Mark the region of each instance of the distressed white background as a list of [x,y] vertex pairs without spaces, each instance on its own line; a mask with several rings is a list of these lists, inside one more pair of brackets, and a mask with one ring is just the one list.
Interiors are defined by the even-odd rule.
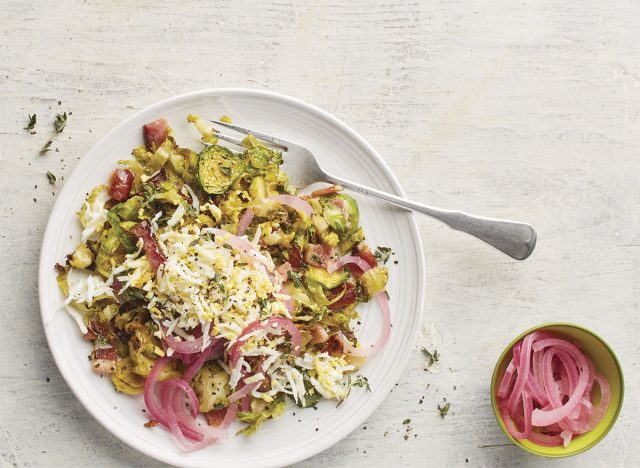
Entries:
[[[517,218],[532,223],[539,231],[538,249],[528,261],[518,264],[476,241],[426,218],[418,218],[428,269],[424,321],[440,338],[442,373],[426,374],[417,351],[397,387],[366,425],[329,450],[301,464],[305,467],[344,466],[638,466],[640,395],[638,317],[640,258],[639,212],[640,192],[640,8],[636,1],[454,1],[263,1],[207,2],[202,0],[158,1],[121,0],[36,2],[1,0],[0,11],[0,294],[4,302],[0,315],[0,456],[10,466],[159,466],[154,461],[131,450],[101,428],[75,400],[50,358],[38,314],[36,279],[41,236],[62,180],[50,187],[45,174],[48,169],[62,179],[100,136],[135,111],[174,94],[206,87],[253,87],[283,92],[318,105],[346,121],[377,148],[413,199],[487,215]],[[517,332],[550,319],[574,321],[597,330],[617,351],[626,375],[626,402],[616,427],[599,446],[573,459],[545,461],[511,446],[495,424],[488,397],[489,376],[500,351]],[[37,150],[48,139],[51,120],[58,111],[72,112],[66,131],[55,140],[53,152],[40,157]],[[22,130],[29,112],[39,115],[36,136]],[[450,416],[441,421],[435,407],[445,397],[452,403]],[[412,419],[410,438],[405,441],[403,419]]]

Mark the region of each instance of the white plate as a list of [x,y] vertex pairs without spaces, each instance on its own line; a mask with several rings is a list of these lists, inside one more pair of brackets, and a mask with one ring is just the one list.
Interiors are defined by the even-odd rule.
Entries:
[[[128,158],[132,148],[142,143],[141,126],[162,116],[168,119],[181,146],[199,148],[197,132],[186,123],[186,115],[193,112],[213,119],[226,114],[239,124],[301,143],[313,151],[327,170],[349,179],[402,195],[401,187],[379,155],[356,133],[334,117],[304,102],[269,92],[239,89],[216,89],[194,92],[174,97],[140,111],[116,127],[97,143],[80,162],[60,193],[50,217],[42,245],[39,276],[39,296],[42,317],[49,346],[61,373],[76,396],[93,416],[110,431],[128,445],[158,460],[179,466],[198,467],[222,465],[240,467],[280,466],[294,463],[318,453],[336,443],[362,424],[383,401],[405,367],[414,346],[423,306],[424,269],[423,252],[416,224],[409,213],[359,196],[362,223],[370,246],[392,246],[397,253],[390,263],[390,280],[388,289],[391,300],[393,326],[390,340],[381,354],[370,359],[361,371],[371,382],[372,393],[356,387],[349,399],[337,408],[335,402],[323,402],[315,409],[302,410],[291,404],[280,420],[267,422],[254,437],[234,437],[195,453],[184,453],[179,450],[168,432],[159,427],[150,430],[142,425],[147,421],[141,400],[115,392],[109,379],[97,377],[88,364],[89,344],[81,339],[77,326],[65,312],[54,311],[64,299],[57,286],[53,266],[73,250],[81,235],[76,213],[87,194],[96,184],[106,183],[118,160]],[[360,308],[363,319],[360,335],[366,344],[376,339],[381,322],[380,313],[375,305]]]

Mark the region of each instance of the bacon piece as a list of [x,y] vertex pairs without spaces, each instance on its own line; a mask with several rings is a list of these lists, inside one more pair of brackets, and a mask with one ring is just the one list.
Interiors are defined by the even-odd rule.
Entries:
[[162,118],[143,126],[143,135],[145,144],[148,150],[155,151],[164,142],[168,135],[168,124],[166,119]]
[[330,355],[335,356],[341,356],[344,352],[344,347],[342,342],[338,335],[332,335],[325,344],[325,351],[329,353]]
[[[333,297],[336,297],[342,290],[344,287],[344,294],[335,302],[327,306],[332,310],[340,309],[346,307],[351,304],[357,299],[357,295],[353,283],[347,283],[342,287],[335,288],[329,292],[333,293]],[[336,291],[337,288],[340,291]]]
[[225,417],[228,407],[217,410],[213,410],[203,414],[208,425],[213,427],[217,427],[221,424]]
[[292,268],[297,271],[301,267],[302,261],[302,256],[301,252],[295,243],[289,251],[289,255],[288,260]]
[[143,240],[143,245],[146,256],[152,266],[153,270],[157,272],[158,268],[164,263],[166,259],[162,253],[152,233],[151,228],[147,220],[144,220],[132,228],[130,232],[135,236]]
[[123,287],[123,283],[117,278],[114,278],[111,286],[113,291],[117,295],[119,294],[122,287]]
[[112,173],[110,181],[109,196],[113,199],[120,202],[127,200],[129,197],[135,176],[129,169],[118,168]]
[[276,268],[276,271],[281,278],[283,282],[289,281],[288,280],[288,272],[292,270],[291,264],[288,262],[286,262]]
[[[353,255],[357,256],[363,260],[367,263],[373,268],[377,267],[377,263],[376,259],[374,255],[366,243],[362,242],[354,247]],[[359,278],[364,272],[357,266],[352,264],[348,264],[347,267],[351,272],[354,276]]]
[[106,347],[102,348],[95,348],[91,356],[92,364],[93,367],[96,372],[109,374],[115,372],[116,369],[117,353],[116,349],[112,347]]
[[147,181],[149,182],[156,187],[157,187],[163,182],[167,180],[166,174],[163,168],[160,170]]
[[305,248],[304,257],[305,261],[312,266],[321,266],[326,267],[328,261],[333,254],[334,250],[331,246],[327,245],[319,244],[308,244]]
[[311,198],[321,197],[322,196],[331,195],[339,192],[343,189],[341,186],[337,185],[332,185],[332,186],[320,189],[313,191],[310,195]]
[[330,338],[323,326],[319,324],[317,324],[311,329],[312,341],[310,341],[314,344],[323,343],[325,342]]

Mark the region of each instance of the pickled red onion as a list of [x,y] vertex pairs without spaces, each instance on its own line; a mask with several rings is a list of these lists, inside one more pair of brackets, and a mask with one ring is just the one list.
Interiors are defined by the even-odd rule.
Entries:
[[250,224],[254,217],[254,213],[251,208],[247,208],[240,219],[237,228],[237,235],[242,236],[245,232],[247,228]]
[[257,320],[248,325],[242,332],[236,341],[231,347],[229,351],[231,367],[235,367],[241,355],[241,348],[247,338],[245,338],[248,334],[260,328],[264,328],[268,331],[274,331],[281,328],[287,331],[290,335],[292,347],[292,355],[298,355],[301,351],[301,335],[298,329],[291,320],[283,317],[271,317],[263,321]]
[[[517,439],[527,439],[534,443],[545,446],[562,446],[567,447],[575,436],[592,430],[602,418],[608,409],[610,401],[610,390],[609,385],[602,375],[598,374],[590,360],[577,346],[549,332],[539,331],[528,335],[514,346],[511,359],[496,391],[498,411],[510,435]],[[600,400],[597,407],[592,400],[592,391],[596,383],[600,391]]]
[[289,195],[276,195],[268,197],[264,200],[276,202],[290,207],[309,216],[313,215],[313,209],[310,204],[301,198]]
[[[387,293],[383,291],[375,295],[376,298],[382,310],[383,320],[383,325],[382,332],[374,345],[369,348],[355,348],[344,335],[341,331],[337,335],[343,345],[343,349],[345,353],[357,356],[368,357],[376,354],[383,349],[390,335],[391,329],[391,316]],[[359,257],[347,255],[342,257],[328,266],[327,271],[332,273],[348,264],[356,264],[364,273],[372,268],[366,261]]]

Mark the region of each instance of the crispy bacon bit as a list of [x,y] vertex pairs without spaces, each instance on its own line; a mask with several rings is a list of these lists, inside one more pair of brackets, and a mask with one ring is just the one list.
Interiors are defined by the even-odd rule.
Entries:
[[153,419],[152,419],[145,423],[144,422],[144,426],[148,428],[155,427],[158,423],[158,421]]
[[[342,287],[336,288],[330,292],[332,292],[336,289],[340,289],[340,291],[336,291],[336,293],[342,292],[342,288],[344,288],[344,294],[335,302],[329,305],[328,308],[332,310],[340,309],[346,307],[356,301],[357,295],[353,283],[347,283]],[[335,297],[338,295],[336,294],[333,296]]]
[[204,414],[206,421],[209,426],[217,427],[221,424],[225,417],[228,408],[223,408],[218,410],[213,410]]
[[336,335],[332,335],[326,343],[325,346],[325,351],[329,353],[330,355],[335,356],[339,356],[343,354],[343,344],[340,338]]
[[311,329],[312,341],[310,341],[314,344],[323,343],[325,342],[330,338],[323,326],[319,324],[317,324]]
[[89,329],[86,334],[83,335],[83,339],[87,341],[93,341],[97,339],[97,337],[93,331]]
[[163,182],[167,180],[166,174],[164,170],[165,169],[161,169],[148,180],[151,184],[157,187]]
[[95,348],[90,357],[92,361],[92,366],[96,372],[109,374],[115,372],[116,369],[117,353],[116,349],[112,347],[107,347],[103,348]]
[[[354,247],[353,254],[355,256],[357,256],[363,260],[367,263],[373,268],[377,267],[377,262],[373,253],[365,242],[361,242]],[[359,278],[364,272],[358,267],[352,264],[348,264],[347,267],[351,272],[354,276]]]
[[292,268],[297,271],[301,267],[302,261],[302,255],[297,245],[294,244],[288,253],[288,260]]
[[312,266],[320,266],[327,267],[327,262],[333,254],[333,249],[331,246],[320,244],[309,244],[305,247],[304,258],[307,263]]
[[114,278],[111,286],[113,291],[117,296],[120,292],[120,291],[123,286],[123,284],[119,279],[115,278]]
[[143,245],[146,256],[152,266],[153,270],[157,272],[158,269],[166,260],[159,247],[152,233],[151,228],[147,220],[144,220],[132,228],[130,232],[135,236],[143,240]]
[[164,142],[168,135],[168,124],[166,119],[162,118],[143,126],[143,135],[145,144],[148,150],[155,151]]
[[108,339],[111,334],[111,330],[101,322],[97,320],[92,320],[89,324],[89,331],[93,332],[96,336],[104,339]]
[[109,196],[113,199],[120,202],[127,200],[129,197],[135,176],[131,170],[118,168],[112,174],[110,181]]
[[94,359],[99,360],[108,360],[113,361],[117,360],[117,353],[115,348],[110,347],[108,348],[96,348],[94,354]]
[[283,280],[283,281],[287,281],[289,271],[292,270],[291,264],[288,262],[286,262],[276,268],[276,271],[278,274]]
[[310,195],[311,198],[321,197],[322,196],[331,195],[339,192],[343,190],[344,189],[340,186],[338,185],[334,185],[329,187],[320,189],[313,191]]

